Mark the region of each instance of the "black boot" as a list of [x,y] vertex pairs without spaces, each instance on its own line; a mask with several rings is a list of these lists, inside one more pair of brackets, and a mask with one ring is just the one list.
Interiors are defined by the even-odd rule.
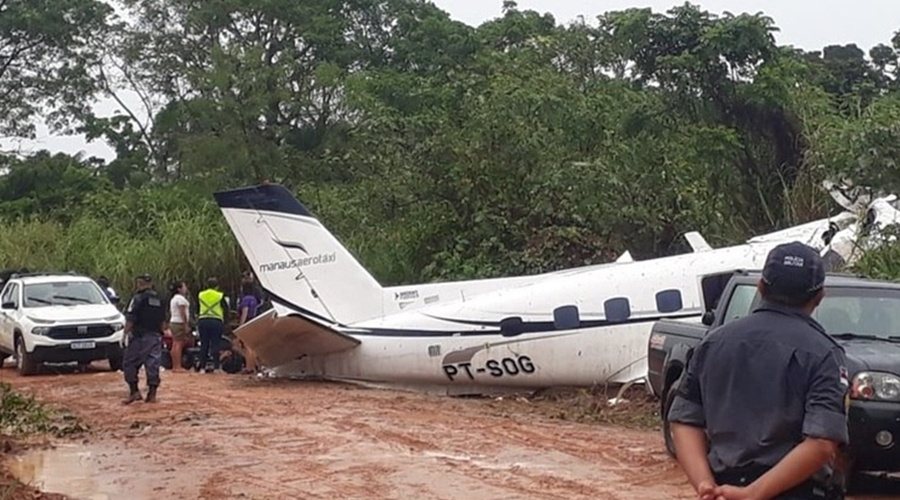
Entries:
[[142,397],[137,384],[135,383],[133,384],[129,384],[130,393],[128,397],[124,401],[123,399],[123,404],[129,404],[133,402],[138,401],[142,399]]
[[156,398],[157,386],[153,385],[155,386],[149,386],[147,395],[145,401],[148,402],[155,402]]

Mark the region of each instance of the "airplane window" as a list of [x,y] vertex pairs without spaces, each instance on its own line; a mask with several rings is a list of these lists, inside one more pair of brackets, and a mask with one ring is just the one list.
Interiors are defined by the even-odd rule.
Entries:
[[682,297],[680,291],[680,290],[674,289],[657,292],[656,296],[656,303],[658,312],[667,313],[674,312],[682,309],[683,307]]
[[577,329],[580,325],[579,312],[577,306],[571,305],[558,307],[554,311],[554,325],[557,330]]
[[504,336],[512,336],[520,334],[524,331],[523,322],[521,317],[509,317],[501,320],[500,324],[501,334]]
[[604,313],[607,321],[613,323],[624,322],[630,317],[631,313],[629,300],[624,297],[620,297],[607,300],[604,304]]

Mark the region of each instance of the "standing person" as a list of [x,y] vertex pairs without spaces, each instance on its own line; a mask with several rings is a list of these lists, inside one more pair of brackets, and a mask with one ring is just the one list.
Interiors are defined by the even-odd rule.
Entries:
[[152,287],[152,277],[146,274],[137,277],[135,283],[135,295],[130,302],[126,312],[126,324],[123,333],[129,338],[124,352],[123,363],[124,378],[130,390],[129,395],[122,403],[129,404],[142,399],[138,384],[138,370],[142,364],[145,369],[148,387],[146,402],[155,402],[157,389],[160,384],[160,364],[162,352],[162,333],[165,328],[165,310],[162,299]]
[[184,348],[192,346],[194,339],[191,332],[190,311],[190,304],[187,298],[188,288],[184,281],[178,281],[173,283],[169,290],[173,293],[169,303],[169,326],[172,336],[172,372],[181,371],[181,361]]
[[110,286],[109,279],[105,276],[100,276],[97,281],[98,284],[102,289],[104,293],[110,301],[114,304],[118,304],[120,300],[115,290]]
[[696,348],[667,418],[671,423],[677,459],[702,500],[767,499],[794,500],[843,498],[842,492],[825,484],[838,448],[848,442],[845,397],[849,385],[843,350],[810,315],[824,297],[825,270],[819,254],[810,247],[796,242],[776,246],[768,255],[758,287],[763,302],[750,315],[724,325],[709,333]]
[[249,268],[242,273],[242,288],[244,284],[248,284],[252,286],[253,293],[259,303],[258,308],[258,312],[262,312],[270,307],[267,295],[258,283],[254,274]]
[[218,288],[218,280],[213,277],[207,280],[207,288],[198,294],[198,330],[201,344],[200,353],[200,365],[204,367],[206,373],[211,373],[220,367],[220,342],[225,330],[224,326],[225,316],[229,309],[224,295]]
[[[245,282],[242,285],[242,294],[239,304],[239,319],[238,328],[257,316],[260,304],[260,302],[255,292],[252,282]],[[254,351],[247,346],[240,339],[236,339],[246,359],[246,367],[243,373],[252,373],[256,371],[257,367],[257,359]]]

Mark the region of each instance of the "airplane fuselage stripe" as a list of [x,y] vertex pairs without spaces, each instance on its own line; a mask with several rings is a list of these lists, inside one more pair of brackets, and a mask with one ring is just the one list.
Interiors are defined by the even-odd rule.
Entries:
[[[618,322],[612,322],[604,320],[583,321],[579,327],[560,330],[551,322],[522,323],[515,335],[507,335],[511,337],[531,333],[548,333],[556,331],[574,331],[603,327],[621,326],[653,322],[663,319],[683,319],[700,316],[700,313],[685,313],[636,318]],[[357,335],[403,337],[432,337],[497,335],[501,334],[501,330],[497,328],[478,330],[419,330],[388,328],[351,328],[343,332],[352,335]]]

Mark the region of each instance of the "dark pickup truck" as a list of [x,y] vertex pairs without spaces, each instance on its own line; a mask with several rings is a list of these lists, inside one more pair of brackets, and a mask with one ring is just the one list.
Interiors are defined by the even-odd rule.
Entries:
[[[859,471],[900,472],[900,383],[900,284],[835,274],[826,276],[826,296],[812,316],[844,347],[851,381],[849,416],[848,421],[850,441],[842,468],[846,478]],[[700,321],[660,320],[652,326],[648,350],[648,381],[651,392],[660,398],[666,449],[674,455],[670,432],[665,418],[674,398],[675,391],[694,348],[710,330],[748,314],[756,307],[760,299],[756,287],[760,272],[738,271],[703,277],[700,282],[705,312]]]

